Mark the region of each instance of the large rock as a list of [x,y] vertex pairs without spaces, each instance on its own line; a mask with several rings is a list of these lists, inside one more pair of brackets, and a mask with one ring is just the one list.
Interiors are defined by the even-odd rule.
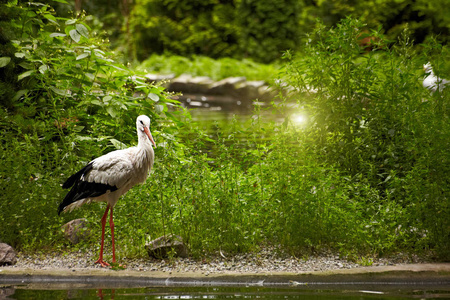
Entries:
[[240,85],[236,86],[234,93],[236,98],[243,100],[254,100],[260,98],[259,88],[263,86],[264,86],[265,82],[263,81],[245,81],[240,84]]
[[[189,74],[183,74],[174,78],[173,75],[163,75],[147,74],[146,77],[149,81],[155,82],[163,80],[169,82],[164,85],[169,92],[182,93],[184,98],[192,100],[193,97],[200,97],[210,99],[214,97],[225,97],[243,104],[251,105],[253,101],[257,99],[261,102],[268,102],[274,99],[278,95],[278,90],[267,86],[265,81],[247,81],[245,77],[230,77],[214,82],[210,77],[202,76],[195,77]],[[194,105],[190,102],[190,106],[200,106]],[[195,101],[194,104],[202,104]]]
[[17,260],[17,255],[14,249],[9,245],[5,243],[0,243],[0,266],[7,265],[12,265],[16,264]]
[[221,80],[212,84],[209,90],[209,94],[219,95],[223,95],[236,96],[236,90],[240,85],[246,81],[246,77],[230,77]]
[[86,219],[75,219],[65,224],[61,227],[64,233],[64,237],[73,244],[76,244],[83,240],[85,240],[89,238],[91,234],[91,232],[89,228],[88,227],[88,223]]
[[188,74],[183,74],[171,80],[169,85],[168,90],[172,92],[180,92],[186,94],[208,94],[209,92],[210,86],[214,83],[212,79],[208,77],[204,76],[198,77],[193,77]]
[[157,259],[165,258],[170,256],[175,257],[188,257],[188,252],[187,248],[182,239],[182,237],[172,234],[168,234],[170,235],[163,236],[149,242],[145,246],[150,257],[159,258]]

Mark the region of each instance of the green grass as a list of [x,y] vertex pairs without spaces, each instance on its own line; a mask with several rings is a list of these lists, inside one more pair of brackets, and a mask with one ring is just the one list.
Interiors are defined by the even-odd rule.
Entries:
[[178,56],[152,55],[138,66],[136,68],[138,71],[161,74],[173,74],[176,76],[183,74],[189,74],[193,76],[207,76],[214,80],[220,80],[229,77],[235,77],[244,76],[248,80],[263,80],[270,83],[273,81],[278,73],[278,66],[275,64],[263,64],[254,62],[249,59],[239,60],[231,58],[224,58],[214,59],[203,56],[193,56],[189,58]]

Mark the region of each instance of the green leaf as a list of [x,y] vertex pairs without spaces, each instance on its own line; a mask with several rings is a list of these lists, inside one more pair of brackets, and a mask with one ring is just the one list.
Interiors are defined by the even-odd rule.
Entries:
[[110,116],[112,116],[114,119],[117,115],[116,111],[113,106],[108,106],[106,109],[106,110]]
[[77,44],[80,41],[81,37],[81,36],[76,29],[72,29],[71,31],[70,29],[69,35],[71,36],[72,40],[76,42]]
[[70,25],[75,24],[77,20],[75,19],[70,19],[66,21],[65,24],[66,25]]
[[94,74],[90,73],[85,73],[85,76],[89,78],[89,79],[93,81],[95,78]]
[[66,37],[67,35],[63,33],[54,32],[56,33],[51,33],[49,36],[53,38],[54,37]]
[[30,70],[28,71],[27,71],[19,75],[18,78],[19,81],[22,80],[22,79],[27,77],[36,72],[34,71],[36,70]]
[[43,74],[49,69],[48,65],[44,64],[39,67],[39,71],[42,75]]
[[153,93],[149,93],[148,95],[148,99],[149,98],[154,101],[157,102],[159,101],[159,97],[158,95]]
[[94,51],[95,56],[101,59],[104,59],[104,55],[103,55],[100,53],[96,51]]
[[12,100],[15,101],[19,100],[21,97],[27,93],[28,93],[28,90],[24,89],[26,90],[19,90],[14,96]]
[[110,142],[113,144],[115,148],[119,150],[124,149],[128,148],[127,147],[127,145],[123,143],[116,139],[110,139]]
[[157,113],[162,113],[164,110],[164,106],[162,105],[157,105],[156,104],[155,109]]
[[99,54],[105,55],[105,52],[99,49],[94,49],[93,51],[96,53],[101,53]]
[[50,14],[44,14],[43,16],[49,21],[54,24],[59,26],[59,24],[54,16]]
[[108,96],[110,95],[103,97],[103,101],[107,103],[108,102],[112,99],[112,96]]
[[50,89],[57,94],[63,96],[69,96],[71,95],[67,92],[69,91],[62,90],[57,88],[53,86],[50,86]]
[[11,60],[11,58],[9,57],[0,57],[0,68],[5,67],[7,65],[8,65]]
[[15,55],[15,57],[20,58],[21,58],[25,57],[26,54],[22,52],[16,52]]
[[76,27],[76,29],[80,35],[81,34],[83,37],[88,38],[89,38],[89,32],[87,28],[82,24],[78,24],[77,22]]
[[18,65],[25,69],[32,70],[34,70],[34,65],[30,63],[26,62],[23,62]]
[[91,54],[89,53],[83,53],[81,54],[76,57],[76,60],[80,60],[89,56]]
[[98,100],[93,100],[91,101],[90,102],[90,103],[98,106],[103,106],[103,104]]

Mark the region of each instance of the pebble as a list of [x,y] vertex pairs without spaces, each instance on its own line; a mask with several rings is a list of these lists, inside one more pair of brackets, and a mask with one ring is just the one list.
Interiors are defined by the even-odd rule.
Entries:
[[[268,247],[254,253],[238,254],[233,255],[229,254],[225,256],[218,254],[199,259],[187,258],[177,258],[162,260],[150,258],[119,258],[120,263],[127,266],[127,270],[144,271],[161,271],[170,274],[174,272],[200,272],[205,275],[225,273],[261,273],[284,272],[294,273],[316,271],[324,271],[355,268],[362,265],[331,253],[323,253],[319,255],[300,258],[284,254],[279,250]],[[93,269],[102,267],[94,263],[98,254],[94,251],[86,252],[79,251],[71,253],[48,253],[34,254],[18,253],[17,263],[11,268],[52,269],[66,269],[74,271],[77,269]],[[402,263],[424,262],[416,256],[397,255],[397,257],[372,259],[372,266],[381,266]],[[109,256],[105,253],[107,260]]]

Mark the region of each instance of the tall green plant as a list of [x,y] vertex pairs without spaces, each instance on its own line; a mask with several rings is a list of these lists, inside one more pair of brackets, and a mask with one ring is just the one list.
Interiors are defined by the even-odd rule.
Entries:
[[[16,29],[13,42],[15,49],[12,60],[18,67],[17,81],[21,89],[16,92],[11,103],[1,104],[1,154],[3,163],[0,169],[2,195],[0,221],[5,224],[13,224],[1,232],[0,240],[22,247],[36,247],[53,244],[59,226],[63,220],[56,217],[56,207],[62,196],[63,191],[56,189],[72,172],[94,157],[135,141],[135,136],[130,128],[139,114],[147,114],[155,121],[164,116],[172,116],[168,110],[168,105],[177,105],[174,101],[168,100],[162,87],[149,84],[141,77],[115,61],[114,55],[108,48],[106,42],[93,32],[83,18],[59,18],[50,5],[32,2],[21,5],[12,21],[12,27]],[[1,5],[9,8],[18,2]]]
[[[448,146],[448,131],[442,121],[448,119],[448,110],[444,102],[449,97],[446,90],[432,94],[421,85],[421,65],[432,57],[423,58],[415,52],[407,34],[400,37],[398,43],[390,44],[378,32],[373,32],[373,51],[367,53],[359,42],[364,36],[364,24],[349,17],[334,28],[328,29],[319,25],[307,43],[303,53],[287,65],[288,81],[300,92],[314,92],[300,101],[310,113],[313,121],[310,133],[314,137],[315,151],[322,154],[324,159],[330,164],[338,166],[352,184],[364,184],[377,191],[378,196],[371,199],[365,197],[361,198],[368,206],[375,205],[379,212],[389,208],[390,212],[377,222],[394,222],[390,236],[399,243],[404,238],[409,239],[409,245],[416,243],[418,248],[427,243],[435,244],[437,250],[447,244],[434,240],[439,236],[448,236],[447,218],[442,216],[437,223],[428,223],[429,215],[436,212],[435,207],[439,207],[439,211],[448,214],[447,190],[449,185],[446,179],[437,187],[432,188],[434,196],[430,197],[423,187],[429,185],[427,176],[413,183],[409,178],[415,178],[430,166],[432,159],[431,153],[439,152],[439,165],[445,165],[449,158],[448,154],[441,152],[441,145]],[[445,169],[439,169],[436,173],[442,178],[447,178]],[[442,141],[443,144],[430,143],[429,139]],[[355,190],[352,197],[358,197],[361,191]],[[391,215],[394,206],[398,216]],[[422,191],[418,200],[417,189]],[[397,240],[394,235],[403,236]]]

